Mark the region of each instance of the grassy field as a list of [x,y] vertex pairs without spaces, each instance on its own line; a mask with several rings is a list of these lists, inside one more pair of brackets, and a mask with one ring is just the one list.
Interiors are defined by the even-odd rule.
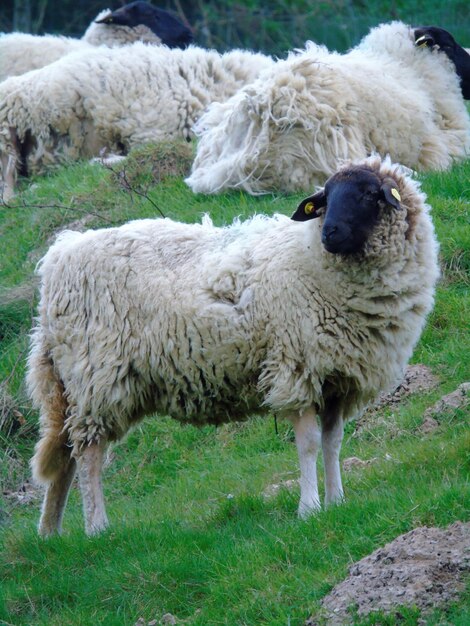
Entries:
[[[90,539],[84,535],[78,488],[73,489],[64,522],[64,536],[43,541],[36,534],[40,500],[33,495],[29,503],[19,504],[12,494],[28,481],[28,462],[37,432],[37,415],[31,408],[24,387],[24,363],[35,304],[34,266],[60,229],[116,225],[133,218],[162,215],[185,221],[197,221],[208,212],[217,224],[230,223],[235,216],[280,212],[290,214],[302,196],[267,196],[255,198],[237,192],[211,197],[193,195],[181,180],[191,161],[191,146],[177,144],[139,150],[124,165],[108,170],[95,165],[81,164],[61,169],[28,188],[7,208],[0,208],[0,478],[6,496],[0,506],[0,624],[57,626],[72,625],[133,625],[141,617],[148,623],[170,613],[187,625],[299,625],[318,610],[320,599],[347,574],[348,565],[400,534],[420,525],[445,525],[470,518],[468,414],[459,409],[441,416],[438,429],[425,437],[418,430],[425,409],[470,377],[470,345],[468,323],[470,316],[470,160],[445,173],[421,176],[430,203],[441,247],[442,274],[434,310],[412,361],[428,365],[440,379],[439,387],[367,416],[359,430],[354,423],[347,426],[342,457],[377,458],[375,463],[344,475],[347,502],[302,522],[295,517],[299,490],[282,489],[269,500],[262,493],[269,485],[298,477],[297,456],[290,427],[281,421],[276,432],[274,419],[254,416],[248,423],[197,429],[160,416],[146,419],[123,443],[112,449],[105,475],[105,489],[111,526],[102,536]],[[470,624],[470,587],[458,602],[427,617],[426,624]],[[402,610],[402,624],[418,624],[418,610]],[[379,624],[397,624],[396,618],[381,617]]]

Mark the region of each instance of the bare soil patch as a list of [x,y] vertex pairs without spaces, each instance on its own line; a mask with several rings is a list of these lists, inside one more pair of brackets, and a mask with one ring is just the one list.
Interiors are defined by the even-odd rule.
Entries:
[[[435,607],[445,605],[456,598],[464,587],[464,576],[470,572],[470,523],[457,522],[443,529],[423,527],[417,528],[403,535],[351,566],[346,580],[337,585],[323,600],[322,605],[328,626],[352,623],[351,609],[360,616],[364,616],[374,611],[381,611],[398,615],[398,606],[416,606],[425,614]],[[318,623],[312,617],[306,624],[313,626]]]
[[374,408],[375,409],[400,403],[406,397],[413,394],[431,390],[439,384],[439,378],[435,376],[430,368],[422,364],[409,365],[406,369],[404,379],[393,392],[386,394],[382,394]]

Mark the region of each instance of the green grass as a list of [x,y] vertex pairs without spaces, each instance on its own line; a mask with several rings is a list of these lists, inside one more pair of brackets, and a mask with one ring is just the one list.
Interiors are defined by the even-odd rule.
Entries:
[[[101,537],[89,539],[84,535],[79,492],[75,486],[66,512],[63,537],[40,541],[36,533],[40,501],[18,506],[6,498],[0,510],[0,624],[29,625],[133,625],[140,616],[149,622],[169,612],[190,625],[299,625],[318,610],[321,598],[347,574],[348,565],[401,534],[419,525],[445,526],[457,520],[468,521],[470,512],[469,465],[470,433],[466,411],[457,410],[441,416],[438,430],[426,437],[417,432],[424,410],[470,377],[469,352],[470,160],[449,172],[422,176],[422,185],[429,197],[441,248],[442,275],[435,308],[412,360],[431,366],[441,385],[369,416],[361,429],[347,425],[342,455],[378,460],[369,467],[344,474],[347,502],[302,522],[296,518],[298,491],[283,489],[270,500],[261,496],[266,486],[298,476],[298,462],[290,426],[280,421],[277,435],[273,417],[255,417],[247,423],[205,428],[183,427],[168,418],[148,418],[121,444],[112,449],[113,459],[105,471],[105,492],[111,526]],[[57,231],[79,220],[88,227],[107,226],[135,218],[163,214],[183,221],[195,221],[208,212],[218,225],[255,213],[292,212],[301,196],[267,196],[255,198],[236,192],[211,197],[192,194],[181,180],[191,160],[191,149],[173,146],[141,150],[125,165],[125,176],[117,165],[113,172],[86,164],[74,165],[38,180],[7,209],[0,209],[0,375],[3,411],[0,426],[0,478],[4,489],[17,489],[28,476],[27,462],[35,442],[37,415],[31,408],[24,387],[24,360],[35,302],[33,270]],[[437,610],[427,618],[427,624],[470,624],[469,590],[452,607]],[[404,608],[402,624],[417,624],[419,611]],[[383,615],[379,624],[395,624],[395,620]],[[357,625],[374,623],[356,618]]]

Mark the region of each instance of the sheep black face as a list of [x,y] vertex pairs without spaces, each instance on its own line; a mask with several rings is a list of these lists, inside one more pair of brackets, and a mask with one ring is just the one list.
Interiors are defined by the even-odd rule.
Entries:
[[470,54],[455,41],[451,34],[441,28],[430,26],[416,28],[414,31],[415,43],[418,47],[424,46],[431,48],[437,47],[438,49],[443,51],[454,64],[458,75],[460,77],[462,93],[465,100],[470,100]]
[[181,22],[166,11],[155,7],[142,0],[137,0],[110,13],[96,22],[110,25],[127,26],[131,28],[141,25],[147,26],[151,30],[163,41],[161,42],[171,48],[176,47],[184,48],[190,44],[193,40],[193,35],[190,29],[185,26]]
[[305,221],[324,215],[322,230],[322,242],[326,250],[331,253],[348,255],[361,251],[379,216],[380,210],[386,203],[396,209],[400,209],[400,196],[394,181],[390,179],[383,181],[371,170],[363,167],[351,167],[335,174],[328,179],[323,190],[303,200],[292,217],[296,221]]

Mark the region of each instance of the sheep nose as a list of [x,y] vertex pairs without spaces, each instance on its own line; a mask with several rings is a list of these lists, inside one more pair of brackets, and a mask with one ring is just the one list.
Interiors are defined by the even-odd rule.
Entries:
[[322,231],[322,241],[324,244],[335,240],[337,236],[338,231],[338,227],[335,225],[327,225],[325,224]]

